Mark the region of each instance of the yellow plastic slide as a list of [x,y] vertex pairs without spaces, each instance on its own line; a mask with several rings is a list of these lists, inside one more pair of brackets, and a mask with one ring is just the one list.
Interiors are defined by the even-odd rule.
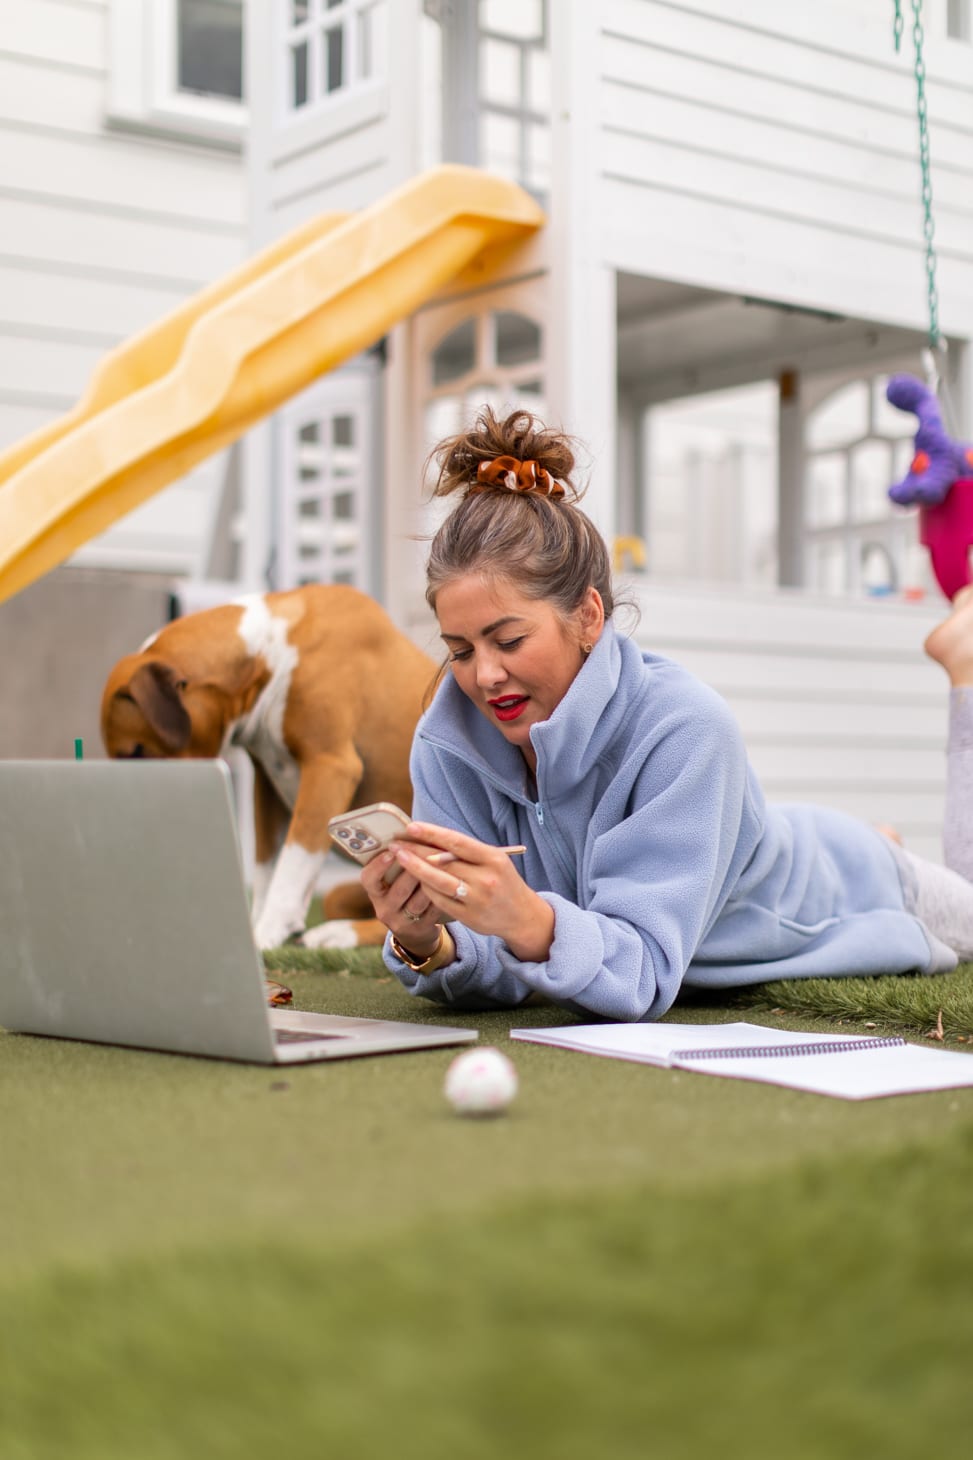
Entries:
[[0,602],[32,583],[120,517],[240,435],[319,376],[370,345],[453,279],[486,248],[522,237],[544,224],[544,214],[535,201],[518,186],[471,168],[444,165],[426,172],[360,213],[324,215],[300,227],[104,358],[75,409],[0,455]]

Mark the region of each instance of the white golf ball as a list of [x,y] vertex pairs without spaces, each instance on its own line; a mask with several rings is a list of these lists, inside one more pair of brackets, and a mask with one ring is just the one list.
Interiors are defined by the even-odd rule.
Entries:
[[486,1047],[466,1051],[455,1058],[448,1068],[444,1088],[446,1098],[458,1113],[466,1115],[491,1115],[505,1110],[517,1092],[518,1079],[515,1067],[509,1058],[496,1048]]

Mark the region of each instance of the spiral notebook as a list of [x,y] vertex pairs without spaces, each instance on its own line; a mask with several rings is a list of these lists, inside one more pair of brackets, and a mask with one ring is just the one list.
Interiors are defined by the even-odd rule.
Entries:
[[969,1055],[911,1044],[898,1037],[861,1037],[831,1034],[806,1034],[739,1022],[717,1025],[626,1023],[511,1030],[511,1039],[557,1046],[603,1056],[670,1068],[774,1084],[830,1096],[854,1100],[973,1086],[973,1059]]

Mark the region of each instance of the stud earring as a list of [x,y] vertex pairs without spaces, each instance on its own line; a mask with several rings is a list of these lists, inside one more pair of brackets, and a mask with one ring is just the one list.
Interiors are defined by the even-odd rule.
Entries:
[[585,641],[580,644],[582,654],[586,657],[592,652],[593,646],[591,642]]

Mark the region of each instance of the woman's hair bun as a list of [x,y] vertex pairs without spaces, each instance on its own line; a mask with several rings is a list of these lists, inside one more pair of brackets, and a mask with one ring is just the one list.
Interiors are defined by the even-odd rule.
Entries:
[[470,428],[441,442],[431,456],[438,466],[438,474],[433,491],[433,496],[447,496],[460,490],[465,493],[489,491],[527,493],[555,498],[580,499],[581,493],[571,479],[575,458],[570,440],[563,434],[547,427],[526,409],[515,410],[502,419],[488,406],[481,409]]

